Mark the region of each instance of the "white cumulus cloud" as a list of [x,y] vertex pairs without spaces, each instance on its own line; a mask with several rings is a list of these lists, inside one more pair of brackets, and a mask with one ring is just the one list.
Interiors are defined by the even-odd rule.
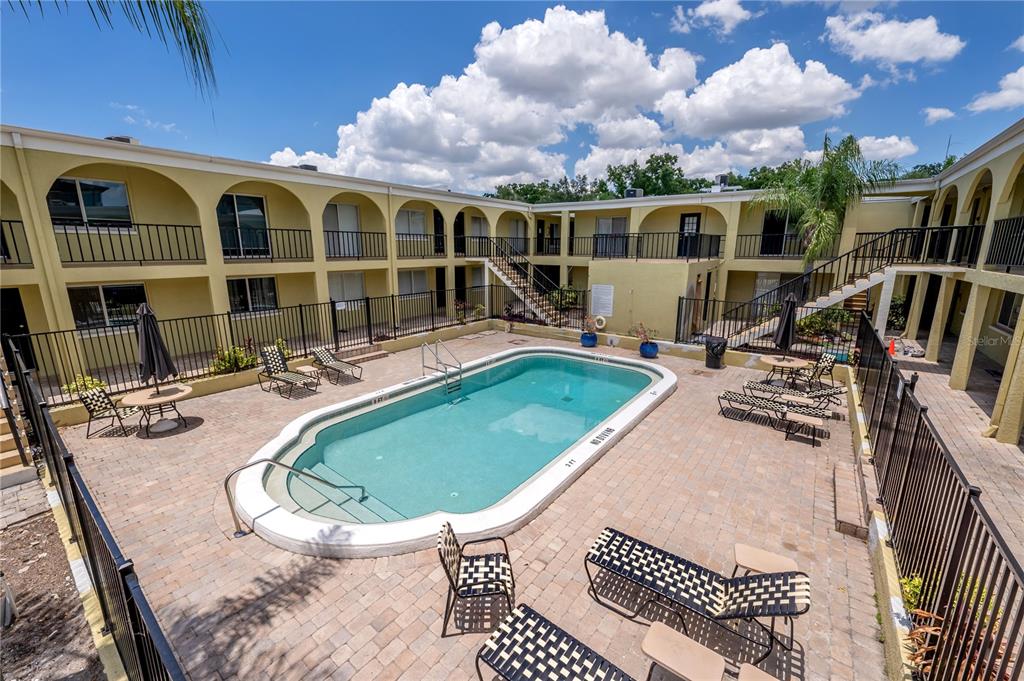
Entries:
[[955,113],[951,109],[940,107],[927,107],[921,110],[923,115],[924,113],[926,125],[931,125],[944,120],[950,119],[955,117]]
[[1016,108],[1024,105],[1024,65],[1021,68],[1002,77],[999,82],[999,90],[995,92],[984,92],[978,95],[967,105],[967,109],[973,112],[980,112],[990,110]]
[[728,35],[740,24],[757,16],[742,6],[739,0],[705,0],[696,7],[685,9],[681,6],[676,6],[670,21],[670,30],[677,33],[689,33],[694,26],[710,26],[723,35]]
[[834,49],[848,56],[855,62],[873,60],[890,67],[902,64],[925,62],[937,63],[951,60],[964,48],[965,42],[957,35],[942,33],[934,16],[905,21],[885,18],[880,12],[863,12],[852,15],[827,17],[825,36]]
[[890,135],[885,137],[865,136],[858,139],[859,146],[865,159],[870,160],[895,160],[916,154],[918,149],[909,136]]
[[656,104],[656,108],[677,131],[692,136],[705,137],[742,130],[786,127],[846,114],[845,103],[860,97],[860,92],[840,76],[833,74],[820,62],[808,60],[802,69],[791,55],[786,43],[778,43],[769,48],[755,48],[748,51],[740,60],[717,71],[696,87],[690,95],[678,90],[666,93]]
[[614,148],[641,147],[656,144],[662,139],[662,131],[658,123],[652,119],[642,115],[637,115],[630,118],[620,119],[614,119],[602,118],[594,124],[599,146]]
[[1024,52],[1024,34],[1023,34],[1015,40],[1010,46],[1011,49],[1015,49]]

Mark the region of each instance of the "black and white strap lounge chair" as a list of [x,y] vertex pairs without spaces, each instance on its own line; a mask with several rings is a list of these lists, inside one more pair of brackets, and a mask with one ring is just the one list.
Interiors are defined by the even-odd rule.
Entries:
[[[363,366],[354,364],[338,359],[327,348],[318,348],[313,350],[314,360],[312,365],[324,371],[332,382],[336,382],[346,373],[350,375],[357,380],[361,380]],[[331,379],[332,374],[336,379]]]
[[484,643],[476,657],[477,678],[483,679],[480,662],[484,663],[506,681],[538,680],[543,681],[633,681],[633,678],[574,637],[526,605],[520,605],[499,626]]
[[[761,573],[729,578],[676,555],[611,528],[606,528],[590,548],[585,560],[591,595],[598,603],[629,619],[636,619],[650,603],[659,603],[676,613],[686,634],[686,623],[679,608],[688,610],[757,645],[764,646],[767,650],[754,664],[761,662],[770,655],[776,643],[789,651],[793,647],[793,619],[810,609],[810,581],[806,574],[799,572]],[[654,595],[629,613],[601,600],[590,569],[591,565],[634,583]],[[757,625],[768,635],[769,643],[749,638],[724,622],[743,620]],[[775,634],[776,619],[782,619],[789,623],[788,644]],[[757,618],[770,618],[771,626],[766,626]]]
[[761,412],[776,421],[783,418],[787,412],[799,414],[825,420],[831,419],[833,415],[831,410],[819,407],[791,404],[784,401],[729,391],[725,391],[718,396],[720,407],[720,414],[725,415],[725,407],[729,406],[744,412],[744,418],[752,412]]
[[[320,384],[320,375],[312,375],[289,370],[284,355],[279,347],[273,345],[262,348],[261,355],[264,365],[264,371],[257,374],[259,385],[264,391],[269,392],[277,386],[279,394],[290,398],[295,387],[300,386],[315,393]],[[283,391],[286,386],[288,390],[287,396]],[[263,378],[268,379],[265,387]]]
[[[447,635],[447,625],[459,599],[500,596],[504,598],[510,611],[514,608],[515,584],[507,544],[502,537],[485,538],[460,544],[450,524],[446,522],[442,525],[438,538],[438,554],[449,584],[446,600],[442,637]],[[472,555],[464,555],[464,547],[499,540],[504,548],[504,552]]]
[[834,386],[834,381],[832,375],[832,371],[836,363],[837,359],[836,355],[831,353],[822,353],[814,365],[809,368],[800,369],[793,373],[792,378],[794,382],[801,381],[805,383],[809,390],[825,387],[824,379],[826,375],[830,385]]
[[822,407],[826,404],[837,402],[836,398],[846,393],[846,388],[842,386],[828,387],[810,391],[804,391],[759,381],[747,381],[742,389],[744,393],[755,396],[760,395],[786,397],[791,396],[811,400],[817,402],[817,406]]
[[[115,420],[124,435],[129,434],[124,425],[122,419],[140,412],[140,407],[117,407],[104,388],[95,388],[81,393],[79,397],[87,411],[89,418],[87,426],[87,438],[94,434],[98,434],[114,427]],[[102,427],[95,433],[91,433],[91,425],[94,420],[102,420],[110,418],[110,423]]]

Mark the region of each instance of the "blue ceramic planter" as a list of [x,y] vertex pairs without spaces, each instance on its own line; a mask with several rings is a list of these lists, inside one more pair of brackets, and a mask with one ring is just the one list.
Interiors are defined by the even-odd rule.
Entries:
[[587,333],[585,332],[581,334],[580,341],[582,347],[596,347],[598,342],[598,338],[596,333]]
[[641,356],[647,359],[655,359],[658,355],[658,344],[653,342],[647,342],[645,343],[641,343],[639,349]]

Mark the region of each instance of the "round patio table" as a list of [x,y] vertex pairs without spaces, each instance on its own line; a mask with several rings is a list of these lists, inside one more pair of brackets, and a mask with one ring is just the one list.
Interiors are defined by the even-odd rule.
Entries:
[[769,366],[770,370],[765,380],[766,383],[771,382],[776,373],[780,375],[784,381],[784,385],[791,382],[792,377],[798,370],[806,368],[811,365],[808,361],[794,357],[789,357],[778,355],[763,355],[759,359]]
[[[187,422],[176,407],[176,402],[190,394],[193,390],[191,386],[180,384],[159,385],[159,393],[156,387],[147,388],[125,395],[121,400],[122,405],[128,407],[139,407],[142,411],[139,425],[142,429],[144,421],[147,436],[152,432],[162,433],[178,428],[178,420],[183,427]],[[164,413],[171,414],[176,414],[176,419],[162,419]],[[158,418],[157,422],[153,425],[152,418],[155,414]]]

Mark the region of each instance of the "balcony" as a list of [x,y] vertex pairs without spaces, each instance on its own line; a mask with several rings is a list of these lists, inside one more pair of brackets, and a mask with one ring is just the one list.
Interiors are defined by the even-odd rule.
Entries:
[[402,259],[425,258],[442,258],[446,257],[445,238],[443,234],[409,234],[401,233],[396,235],[396,256]]
[[803,257],[806,250],[802,237],[796,234],[742,234],[737,236],[735,258],[742,259],[771,258],[776,259],[798,259]]
[[986,260],[986,265],[1014,268],[1024,267],[1024,216],[1017,216],[995,221],[993,234]]
[[2,220],[0,224],[0,264],[7,266],[15,266],[30,267],[32,262],[24,225],[21,220]]
[[[859,250],[856,257],[861,260],[873,261],[908,262],[919,264],[951,264],[971,267],[977,263],[985,225],[967,225],[962,226],[945,226],[926,228],[905,227],[883,232],[857,233],[854,248]],[[906,238],[879,238],[892,233],[902,233]]]
[[64,220],[54,218],[53,225],[61,262],[66,265],[111,264],[139,264],[200,263],[206,261],[201,227],[197,225],[134,223],[119,221],[107,222]]
[[702,234],[698,233],[686,234],[667,232],[665,233],[647,233],[616,235],[596,235],[591,238],[590,253],[591,259],[636,259],[704,260],[719,258],[723,239],[722,235]]
[[248,228],[220,227],[220,236],[223,256],[226,261],[311,261],[313,257],[311,230],[305,229],[281,228]]
[[387,237],[385,232],[324,231],[326,259],[331,260],[356,260],[387,259]]

